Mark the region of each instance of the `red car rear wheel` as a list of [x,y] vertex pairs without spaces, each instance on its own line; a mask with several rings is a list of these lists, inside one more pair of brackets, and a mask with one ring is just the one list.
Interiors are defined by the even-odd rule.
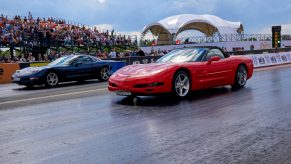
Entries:
[[236,75],[235,78],[235,82],[233,86],[235,88],[239,88],[244,87],[247,81],[247,70],[245,66],[243,65],[239,65],[237,69]]

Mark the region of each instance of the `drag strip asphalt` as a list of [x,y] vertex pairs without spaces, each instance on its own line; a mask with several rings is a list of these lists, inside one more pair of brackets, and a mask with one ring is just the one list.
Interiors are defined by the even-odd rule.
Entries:
[[[47,88],[43,86],[39,86],[35,88],[29,88],[15,84],[8,84],[0,85],[0,92],[1,90],[0,99],[0,109],[5,109],[9,107],[15,106],[19,106],[35,104],[47,102],[51,102],[69,99],[78,98],[103,94],[107,94],[107,82],[100,82],[97,80],[86,81],[81,83],[73,82],[60,84],[57,88]],[[284,64],[276,66],[268,67],[264,67],[255,69],[254,72],[262,71],[266,71],[274,69],[279,69],[289,67],[291,66],[291,64]]]
[[[48,163],[52,164],[91,163],[196,163],[200,164],[209,163],[221,164],[230,163],[264,163],[268,164],[278,163],[287,164],[291,162],[291,66],[265,68],[260,71],[255,70],[253,78],[249,80],[244,88],[237,90],[232,90],[229,86],[215,88],[193,92],[189,98],[181,100],[166,96],[152,97],[139,97],[138,106],[134,105],[131,99],[118,96],[105,90],[107,84],[96,81],[79,84],[65,84],[59,87],[50,89],[40,88],[30,90],[11,84],[3,87],[5,95],[1,95],[1,103],[9,101],[19,101],[0,105],[0,163],[6,164],[23,163]],[[50,95],[60,95],[55,98]],[[31,99],[24,102],[23,99]]]
[[91,80],[92,81],[87,81],[80,83],[70,82],[72,83],[64,83],[55,88],[47,88],[43,86],[38,86],[34,88],[29,88],[24,86],[20,86],[16,84],[8,84],[0,85],[1,94],[0,99],[0,109],[6,109],[8,104],[9,107],[13,106],[17,106],[30,105],[34,103],[36,104],[40,103],[57,101],[75,98],[77,98],[96,95],[100,94],[104,94],[107,89],[107,82],[102,82]]

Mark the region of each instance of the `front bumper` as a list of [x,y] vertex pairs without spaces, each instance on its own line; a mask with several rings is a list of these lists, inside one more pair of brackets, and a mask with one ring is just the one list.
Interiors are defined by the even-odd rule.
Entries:
[[166,80],[159,79],[155,78],[151,78],[131,79],[121,79],[115,78],[117,79],[111,78],[110,78],[108,82],[108,89],[109,91],[120,92],[120,91],[129,92],[133,94],[134,95],[151,95],[165,93],[171,92],[171,83],[170,83]]
[[44,84],[44,82],[42,78],[43,77],[35,76],[14,76],[16,75],[12,76],[12,82],[20,85],[40,85]]

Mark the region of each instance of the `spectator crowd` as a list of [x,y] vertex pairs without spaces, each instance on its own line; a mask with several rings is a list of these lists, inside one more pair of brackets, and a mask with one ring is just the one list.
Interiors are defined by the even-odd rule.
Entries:
[[[97,29],[96,27],[90,28],[83,25],[74,25],[63,20],[52,18],[39,18],[41,17],[34,18],[29,11],[28,16],[22,17],[17,15],[12,18],[10,18],[1,14],[0,19],[0,50],[4,48],[12,50],[12,48],[21,46],[28,47],[41,46],[48,47],[58,44],[65,46],[91,46],[96,47],[99,51],[94,55],[102,59],[111,58],[118,58],[134,56],[154,56],[163,55],[167,53],[166,51],[153,51],[150,53],[145,53],[141,50],[128,51],[122,52],[116,52],[114,48],[108,53],[108,52],[102,50],[101,46],[106,46],[119,45],[123,46],[137,44],[130,36],[120,35],[115,34],[114,30],[110,31]],[[22,62],[45,61],[52,61],[69,53],[64,52],[57,52],[49,49],[45,54],[33,54],[30,52],[17,56],[12,54],[11,57],[0,55],[0,62]]]
[[120,35],[115,34],[113,29],[110,33],[108,30],[99,30],[95,27],[90,28],[83,25],[75,25],[68,23],[64,20],[57,19],[51,18],[34,18],[29,11],[28,17],[21,17],[17,15],[14,18],[10,19],[6,16],[0,15],[0,47],[7,46],[23,44],[36,45],[47,45],[49,46],[53,43],[57,43],[67,45],[93,45],[97,46],[106,45],[129,45],[133,44],[130,36]]
[[[22,17],[17,15],[12,18],[10,18],[1,14],[0,19],[0,50],[4,48],[10,48],[11,52],[15,47],[21,47],[19,46],[28,47],[43,46],[48,48],[52,46],[58,45],[67,46],[92,46],[101,49],[102,46],[122,45],[123,46],[129,45],[136,44],[136,40],[132,40],[131,36],[127,36],[114,33],[114,30],[110,31],[97,29],[96,27],[90,27],[82,25],[70,23],[60,19],[50,18],[39,18],[41,17],[34,18],[29,11],[28,16]],[[13,60],[13,61],[18,59],[11,55],[10,59],[4,59],[8,57],[0,56],[0,60]],[[45,60],[45,54],[41,54],[41,59],[37,55],[33,57],[37,60]],[[24,56],[28,61],[29,55],[29,51]],[[19,60],[22,57],[18,57]]]

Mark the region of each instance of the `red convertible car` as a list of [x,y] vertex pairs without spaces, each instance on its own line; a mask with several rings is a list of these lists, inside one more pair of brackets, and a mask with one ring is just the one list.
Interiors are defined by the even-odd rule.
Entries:
[[244,86],[253,73],[253,63],[251,59],[243,56],[230,56],[226,54],[218,47],[196,47],[192,48],[175,49],[155,62],[151,64],[144,64],[130,65],[123,68],[114,73],[109,79],[108,89],[111,91],[115,91],[117,95],[127,96],[146,95],[151,95],[172,92],[179,97],[186,97],[190,91],[220,86],[231,85],[234,87],[239,88]]

